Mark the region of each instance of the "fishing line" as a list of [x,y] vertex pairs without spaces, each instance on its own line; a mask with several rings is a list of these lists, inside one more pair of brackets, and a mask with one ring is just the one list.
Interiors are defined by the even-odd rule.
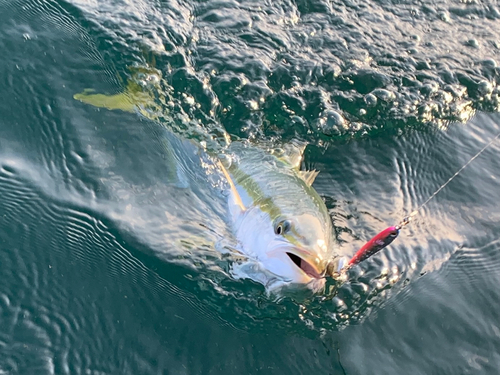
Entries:
[[416,209],[402,220],[396,227],[401,228],[405,226],[410,222],[413,217],[417,215],[420,210],[426,205],[440,192],[456,177],[471,163],[478,157],[490,146],[500,137],[500,132],[495,137],[488,142],[485,146],[472,157],[453,175],[443,184],[423,203]]
[[454,174],[444,183],[425,201],[407,216],[403,218],[400,223],[394,226],[387,228],[375,236],[369,241],[351,258],[346,266],[341,270],[344,271],[350,267],[372,256],[387,246],[395,240],[399,234],[400,230],[405,226],[409,224],[413,218],[417,215],[422,208],[426,205],[440,192],[472,162],[478,157],[500,137],[500,133],[499,133],[491,140]]

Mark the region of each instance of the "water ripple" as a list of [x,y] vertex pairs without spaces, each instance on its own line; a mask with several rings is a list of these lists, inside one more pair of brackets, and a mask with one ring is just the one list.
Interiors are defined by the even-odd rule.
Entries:
[[459,275],[457,282],[461,283],[463,281],[474,284],[480,279],[490,279],[493,284],[498,282],[498,268],[500,264],[500,240],[494,240],[481,247],[461,247],[454,252],[446,266],[446,273],[454,273]]
[[[233,240],[225,220],[225,205],[216,173],[207,174],[209,163],[189,141],[161,142],[165,128],[198,142],[202,149],[221,151],[233,136],[275,144],[299,137],[321,146],[335,144],[335,148],[310,151],[321,173],[315,185],[329,205],[342,250],[354,252],[365,240],[417,207],[499,127],[485,119],[469,124],[463,133],[429,131],[435,124],[444,130],[449,121],[464,121],[477,111],[498,111],[498,50],[495,6],[478,4],[424,3],[292,1],[261,4],[242,2],[48,1],[27,0],[0,4],[3,36],[0,48],[12,53],[3,58],[5,98],[0,104],[3,115],[0,130],[0,212],[0,259],[5,275],[1,278],[0,315],[6,323],[0,331],[0,373],[102,373],[203,372],[207,363],[230,373],[242,368],[256,371],[259,355],[275,366],[274,372],[300,372],[310,365],[324,373],[331,371],[331,354],[323,354],[315,363],[314,345],[298,338],[336,335],[344,327],[356,348],[348,358],[364,358],[369,344],[371,367],[364,360],[354,368],[417,372],[422,369],[452,373],[493,369],[497,339],[496,312],[497,197],[498,145],[484,153],[481,165],[469,170],[424,210],[394,245],[348,273],[347,283],[328,282],[325,294],[268,296],[262,285],[231,278],[231,267],[238,260],[216,251]],[[135,107],[142,115],[94,109],[73,100],[74,94],[90,88],[107,95],[130,90],[149,99]],[[442,347],[459,348],[443,353],[443,360],[434,356]],[[396,352],[393,356],[386,337],[392,337]],[[373,321],[386,323],[385,329],[374,329]],[[468,367],[457,369],[457,358],[462,358]],[[427,346],[414,339],[425,335]],[[160,122],[155,128],[144,116]]]
[[[0,170],[0,187],[8,199],[1,200],[2,212],[2,236],[5,240],[0,255],[5,271],[2,285],[7,294],[3,294],[1,299],[1,313],[5,321],[12,322],[0,333],[0,339],[7,344],[1,347],[5,360],[0,363],[0,368],[7,371],[24,372],[39,371],[49,373],[72,373],[90,369],[100,369],[106,372],[112,371],[109,367],[108,357],[99,357],[109,345],[109,337],[116,335],[118,327],[101,304],[95,304],[100,299],[109,299],[107,284],[123,279],[128,280],[126,290],[114,290],[122,295],[121,300],[141,304],[143,309],[154,311],[168,309],[168,299],[178,308],[180,303],[184,304],[190,313],[200,314],[208,319],[217,319],[210,308],[198,302],[197,298],[173,285],[152,269],[158,269],[170,278],[173,272],[184,274],[186,271],[138,251],[129,249],[126,241],[118,239],[101,219],[74,206],[52,200],[31,185],[23,176],[26,165],[19,170],[7,165]],[[9,247],[14,238],[3,233],[10,230],[21,240],[17,248]],[[49,231],[36,231],[39,226],[47,227]],[[138,301],[135,296],[138,290],[142,296]]]

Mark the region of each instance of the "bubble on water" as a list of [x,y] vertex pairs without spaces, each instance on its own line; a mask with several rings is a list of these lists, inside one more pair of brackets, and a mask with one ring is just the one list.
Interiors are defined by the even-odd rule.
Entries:
[[472,38],[467,41],[466,45],[470,47],[477,48],[479,47],[479,41],[477,39],[473,38]]
[[319,129],[324,135],[331,136],[339,135],[343,133],[345,128],[345,119],[341,114],[336,111],[328,110],[323,113],[318,122]]
[[449,23],[451,20],[449,14],[445,11],[443,11],[439,13],[439,18],[443,21]]
[[193,106],[195,104],[195,100],[193,96],[185,94],[184,92],[182,95],[184,99],[184,100],[188,105]]
[[493,91],[493,85],[489,82],[485,80],[482,80],[478,83],[478,87],[477,87],[480,94],[484,95],[488,95],[492,93]]
[[396,96],[392,91],[384,89],[377,89],[372,92],[373,96],[374,95],[379,99],[385,102],[391,102],[395,100],[396,98]]
[[370,94],[365,95],[364,100],[368,107],[373,107],[377,105],[377,97],[374,95],[370,93]]
[[160,81],[160,77],[158,75],[154,74],[150,74],[146,76],[146,81],[154,85],[158,84]]

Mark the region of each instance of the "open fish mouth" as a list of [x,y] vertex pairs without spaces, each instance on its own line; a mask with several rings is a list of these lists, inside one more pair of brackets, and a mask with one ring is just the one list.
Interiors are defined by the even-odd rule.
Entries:
[[292,253],[288,252],[286,253],[296,266],[301,269],[304,273],[313,278],[319,279],[324,277],[324,273],[319,273],[312,265],[300,257]]

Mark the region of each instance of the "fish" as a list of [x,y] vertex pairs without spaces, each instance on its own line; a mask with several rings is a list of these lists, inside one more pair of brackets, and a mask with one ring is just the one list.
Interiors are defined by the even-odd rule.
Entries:
[[247,143],[235,142],[230,145],[228,153],[233,156],[229,162],[221,163],[220,167],[229,184],[228,209],[232,230],[239,244],[239,251],[253,260],[253,266],[242,269],[236,275],[250,278],[265,284],[269,291],[279,290],[286,286],[304,286],[314,291],[322,290],[328,270],[340,271],[345,263],[345,258],[336,253],[333,225],[324,201],[312,186],[318,171],[299,171],[300,163],[305,145],[296,145],[295,152],[288,153],[287,157],[278,157],[266,150]]
[[[303,286],[315,292],[323,289],[327,275],[341,270],[347,259],[336,252],[333,225],[324,201],[312,185],[319,172],[299,170],[306,144],[298,141],[284,145],[279,153],[276,148],[264,147],[242,141],[231,142],[222,154],[213,156],[214,164],[227,184],[228,221],[237,243],[233,250],[239,255],[243,256],[244,261],[234,263],[232,273],[235,278],[248,278],[265,285],[267,291],[272,292],[291,286]],[[153,99],[140,93],[134,85],[134,91],[107,96],[88,90],[74,96],[76,100],[98,107],[129,112],[134,108],[141,114],[147,117],[151,112],[143,110],[144,106],[154,106]]]

